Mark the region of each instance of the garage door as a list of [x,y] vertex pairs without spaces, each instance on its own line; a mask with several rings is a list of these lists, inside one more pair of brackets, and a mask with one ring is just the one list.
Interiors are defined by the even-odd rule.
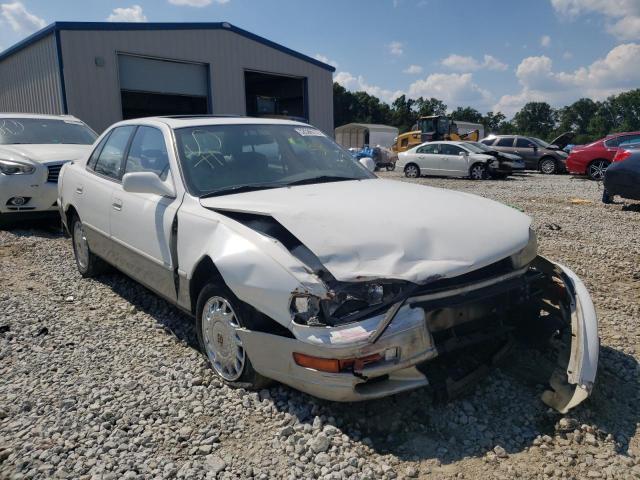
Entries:
[[185,114],[204,114],[209,113],[209,95],[208,66],[203,64],[171,61],[121,54],[118,58],[123,119],[137,118],[147,116]]

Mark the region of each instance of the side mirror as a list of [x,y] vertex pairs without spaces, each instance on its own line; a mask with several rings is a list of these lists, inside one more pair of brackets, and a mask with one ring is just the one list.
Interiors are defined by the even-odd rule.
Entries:
[[373,159],[369,157],[364,157],[359,159],[359,162],[366,168],[370,171],[373,172],[375,171],[375,163]]
[[463,157],[467,156],[467,152],[465,151],[460,151],[458,154],[458,155]]
[[532,148],[533,150],[537,150],[537,145],[536,145],[532,143],[531,142],[528,146],[528,148]]
[[175,198],[176,196],[175,188],[171,179],[169,176],[166,181],[162,181],[158,175],[152,172],[136,172],[134,173],[129,173],[124,175],[122,182],[123,188],[126,192],[135,193],[140,193],[153,194],[171,198]]

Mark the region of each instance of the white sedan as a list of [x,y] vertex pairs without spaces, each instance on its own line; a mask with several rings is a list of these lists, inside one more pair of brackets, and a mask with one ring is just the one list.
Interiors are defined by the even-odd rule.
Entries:
[[312,126],[292,121],[235,117],[165,117],[132,120],[115,124],[102,135],[88,158],[64,166],[58,190],[62,219],[71,234],[77,267],[82,276],[96,275],[107,262],[193,316],[200,347],[217,375],[229,385],[260,389],[270,378],[317,396],[338,401],[366,400],[427,386],[443,396],[457,393],[509,351],[544,376],[537,383],[549,385],[542,400],[563,413],[588,397],[595,379],[598,359],[597,316],[585,286],[571,270],[538,255],[530,218],[511,207],[469,194],[377,178],[328,137]]
[[479,149],[465,142],[447,141],[439,141],[425,143],[400,153],[396,167],[402,170],[407,178],[416,178],[422,175],[457,177],[468,177],[475,180],[488,178],[491,164],[495,161],[495,157],[484,153]]
[[58,176],[63,164],[85,156],[89,151],[97,136],[88,126],[73,116],[58,116],[23,114],[0,114],[0,223],[4,220],[57,211],[56,201]]

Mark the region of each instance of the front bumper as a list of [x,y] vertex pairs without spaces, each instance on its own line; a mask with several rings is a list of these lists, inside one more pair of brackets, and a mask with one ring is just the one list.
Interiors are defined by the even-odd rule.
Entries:
[[[431,384],[422,367],[440,355],[439,348],[429,330],[425,310],[421,305],[427,301],[447,305],[449,295],[454,309],[461,299],[481,295],[484,288],[501,289],[503,282],[518,280],[514,275],[451,291],[408,299],[398,308],[392,307],[387,313],[358,323],[336,327],[297,327],[296,339],[242,329],[239,334],[255,369],[263,375],[320,398],[336,401],[359,401],[383,397]],[[581,281],[567,268],[539,257],[536,261],[542,270],[561,278],[570,304],[571,352],[568,363],[564,369],[556,370],[549,382],[551,388],[543,396],[543,401],[560,412],[565,412],[588,397],[596,377],[599,346],[596,314],[590,296]],[[342,373],[328,373],[297,365],[293,359],[294,352],[317,357],[343,359],[358,358],[377,353],[383,354],[388,351],[397,352],[390,359]]]
[[[57,211],[56,198],[57,200],[57,183],[53,182],[47,182],[47,177],[46,168],[43,169],[39,167],[33,174],[25,175],[4,175],[0,174],[0,215],[10,213],[18,215],[22,213],[33,212],[44,212]],[[30,199],[24,205],[16,206],[8,204],[9,200],[15,197],[21,197]]]

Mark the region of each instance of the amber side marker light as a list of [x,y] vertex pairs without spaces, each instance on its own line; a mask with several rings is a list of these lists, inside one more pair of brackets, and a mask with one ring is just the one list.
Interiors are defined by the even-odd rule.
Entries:
[[361,368],[368,364],[377,362],[384,359],[383,355],[379,354],[374,354],[359,358],[345,359],[331,359],[312,356],[300,353],[294,352],[293,357],[296,364],[302,367],[314,369],[320,371],[331,373],[339,373],[353,367],[357,368]]

